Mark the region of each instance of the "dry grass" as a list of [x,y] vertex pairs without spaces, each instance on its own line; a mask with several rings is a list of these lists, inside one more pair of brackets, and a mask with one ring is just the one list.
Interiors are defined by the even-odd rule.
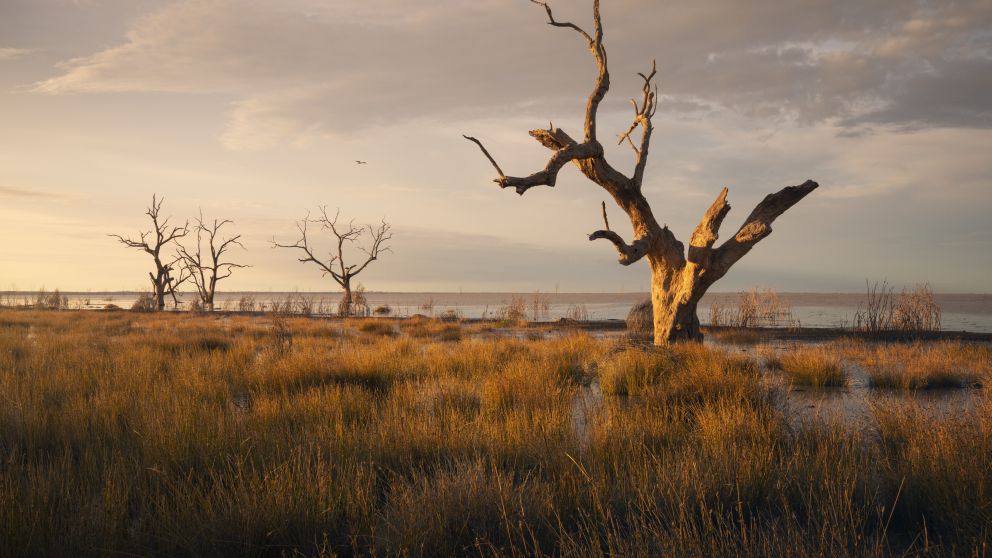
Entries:
[[[0,555],[548,555],[581,556],[715,555],[880,556],[910,552],[931,555],[979,555],[992,540],[992,406],[986,401],[954,421],[941,422],[929,415],[877,409],[877,438],[842,424],[790,424],[777,401],[783,394],[763,380],[752,359],[696,345],[641,351],[584,335],[534,341],[513,339],[440,341],[444,330],[421,337],[358,331],[365,322],[158,314],[0,311]],[[599,386],[604,393],[587,407],[576,404]]]
[[950,342],[940,342],[926,345],[920,344],[906,345],[898,344],[874,347],[864,353],[864,360],[869,376],[869,382],[872,387],[913,390],[924,389],[960,388],[980,385],[992,375],[992,351],[983,346],[971,346]]
[[804,347],[798,346],[790,350],[783,352],[778,359],[779,368],[787,375],[793,385],[816,387],[837,387],[847,385],[847,376],[840,358],[837,354],[823,347]]
[[403,332],[411,337],[418,338],[436,338],[445,341],[457,341],[461,339],[462,335],[462,327],[460,323],[445,321],[418,316],[418,317],[408,319],[401,322],[400,327]]

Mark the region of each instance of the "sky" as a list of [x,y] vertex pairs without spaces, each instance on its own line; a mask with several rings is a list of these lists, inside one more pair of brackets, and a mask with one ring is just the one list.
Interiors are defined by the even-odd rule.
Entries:
[[[246,248],[231,253],[236,261],[251,265],[221,283],[221,290],[336,291],[332,280],[270,241],[295,242],[295,221],[324,205],[361,224],[385,219],[393,225],[392,249],[357,278],[371,291],[646,291],[650,275],[645,261],[623,268],[610,244],[586,239],[598,227],[605,192],[568,166],[554,188],[533,188],[524,197],[495,186],[492,166],[462,134],[481,138],[508,174],[525,175],[543,168],[549,153],[526,134],[551,122],[580,137],[585,101],[597,72],[582,38],[570,30],[550,27],[540,6],[517,0],[0,0],[0,289],[145,290],[150,257],[117,244],[108,234],[135,235],[149,226],[144,211],[155,193],[165,198],[162,212],[179,224],[202,211],[206,218],[231,219]],[[926,281],[940,292],[992,292],[992,0],[664,0],[601,0],[612,87],[600,110],[599,127],[612,166],[632,172],[632,150],[607,141],[628,128],[641,73],[656,59],[661,100],[643,189],[657,217],[685,241],[721,188],[728,187],[731,209],[721,235],[729,238],[761,197],[787,186],[817,179],[821,187],[777,220],[773,232],[711,289],[728,292],[758,286],[788,291],[861,291],[867,278],[904,286]],[[591,0],[551,0],[556,17],[591,29]],[[616,206],[609,208],[612,227],[630,238],[625,218]],[[323,254],[331,243],[314,236]]]

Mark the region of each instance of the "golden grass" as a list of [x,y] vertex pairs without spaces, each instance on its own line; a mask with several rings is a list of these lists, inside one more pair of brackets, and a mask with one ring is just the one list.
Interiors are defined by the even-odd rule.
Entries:
[[160,314],[0,311],[0,555],[550,555],[792,555],[980,554],[992,540],[992,406],[985,400],[955,421],[883,407],[876,410],[878,436],[866,437],[858,426],[786,420],[778,391],[752,359],[697,345],[641,350],[582,334],[549,339],[443,339],[445,328],[420,337],[405,331],[415,323]]
[[897,344],[875,347],[864,354],[864,360],[869,376],[869,382],[872,387],[913,390],[924,389],[960,388],[980,385],[992,375],[992,352],[986,347],[950,342],[940,342],[925,345],[917,343],[912,345]]
[[797,346],[779,355],[777,364],[787,376],[793,385],[817,387],[835,387],[847,385],[847,374],[844,370],[840,356],[824,347],[805,347]]

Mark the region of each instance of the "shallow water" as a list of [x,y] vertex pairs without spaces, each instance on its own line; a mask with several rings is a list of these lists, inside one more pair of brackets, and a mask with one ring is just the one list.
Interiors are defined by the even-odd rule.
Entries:
[[[530,317],[536,293],[407,293],[367,292],[369,307],[389,306],[397,317],[418,314],[439,316],[447,312],[466,318],[495,317],[497,312],[515,299],[521,300]],[[802,327],[843,327],[851,324],[859,306],[864,303],[865,295],[858,293],[778,293],[781,302],[791,305],[793,317]],[[539,318],[552,321],[568,316],[571,308],[584,308],[588,319],[595,320],[623,319],[633,305],[648,298],[646,293],[540,293],[537,300],[548,304],[547,313],[539,312]],[[936,294],[935,299],[942,309],[942,328],[951,331],[992,332],[992,294]],[[258,310],[271,308],[274,301],[284,301],[288,297],[305,296],[325,312],[333,312],[341,295],[336,292],[293,293],[285,292],[232,292],[217,294],[217,308],[235,310],[241,297],[253,297]],[[92,293],[66,293],[72,307],[101,308],[111,304],[128,309],[137,297],[137,293]],[[709,322],[711,305],[715,300],[731,305],[737,298],[737,293],[707,293],[699,303],[699,318],[704,325]],[[18,304],[33,300],[34,293],[0,293],[0,303]],[[180,297],[187,303],[194,298],[187,294]]]
[[[708,342],[713,346],[734,352],[747,354],[760,362],[766,381],[782,393],[781,407],[787,422],[795,428],[811,422],[829,424],[839,422],[847,428],[873,435],[877,432],[877,424],[872,407],[904,407],[936,419],[953,419],[966,413],[982,403],[982,388],[915,390],[883,389],[870,387],[867,371],[860,365],[845,361],[844,366],[849,378],[844,387],[823,387],[791,386],[783,373],[766,367],[763,361],[756,353],[756,347]],[[572,427],[582,443],[587,443],[589,426],[604,407],[604,395],[597,380],[588,385],[579,387],[572,402]],[[783,342],[774,347],[778,350],[787,350],[795,344]]]

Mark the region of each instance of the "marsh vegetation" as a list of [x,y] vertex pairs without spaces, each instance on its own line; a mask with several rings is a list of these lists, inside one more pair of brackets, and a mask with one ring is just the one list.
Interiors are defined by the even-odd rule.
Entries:
[[[959,413],[936,413],[909,391],[867,389],[871,414],[867,423],[803,414],[790,405],[790,360],[818,365],[822,355],[789,356],[791,348],[748,350],[694,344],[655,349],[620,340],[537,330],[530,335],[497,337],[496,326],[418,319],[323,320],[294,317],[19,311],[0,311],[0,553],[83,555],[369,555],[505,554],[516,555],[886,555],[907,553],[981,555],[992,537],[992,404],[987,391],[992,368],[987,345],[878,346],[863,342],[838,342],[830,349],[847,363],[916,377],[909,363],[922,359],[969,375],[959,384],[971,403]],[[765,365],[776,358],[786,373]]]

